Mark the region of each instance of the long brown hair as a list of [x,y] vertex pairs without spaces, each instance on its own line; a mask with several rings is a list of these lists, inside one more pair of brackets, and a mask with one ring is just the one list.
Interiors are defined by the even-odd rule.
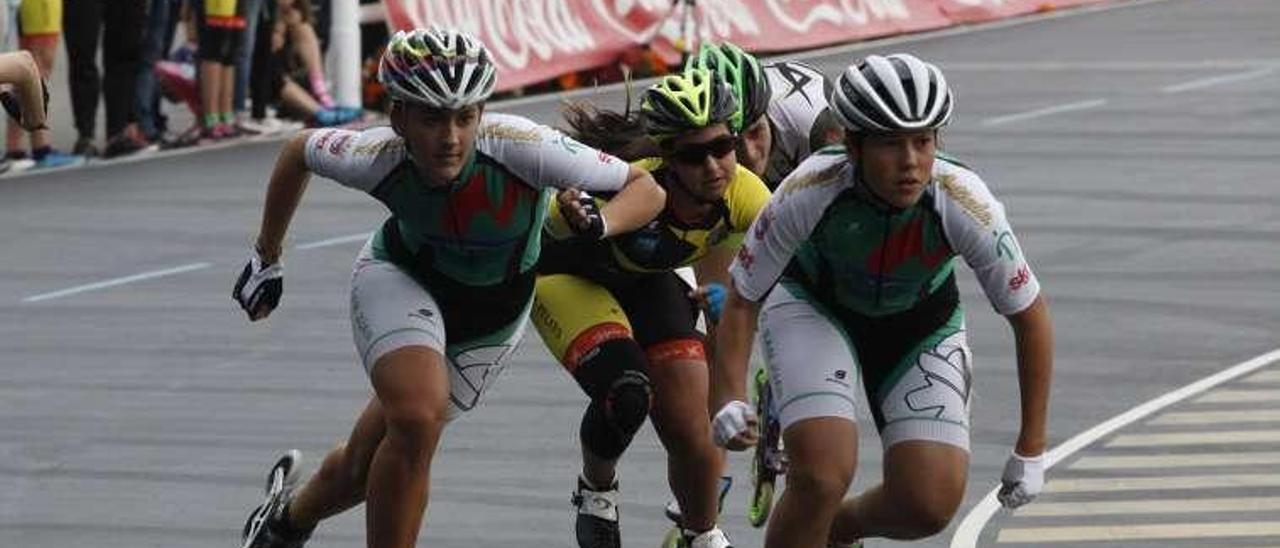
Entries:
[[628,161],[661,155],[661,150],[646,134],[643,121],[638,111],[631,108],[631,83],[628,76],[626,86],[626,94],[624,111],[620,113],[612,110],[603,110],[586,101],[565,102],[562,114],[568,127],[564,132],[580,142]]

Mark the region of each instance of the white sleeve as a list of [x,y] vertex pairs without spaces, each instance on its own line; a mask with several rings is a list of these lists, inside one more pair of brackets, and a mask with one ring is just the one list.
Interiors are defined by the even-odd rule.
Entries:
[[313,173],[333,180],[343,185],[366,192],[371,192],[405,157],[404,141],[389,127],[378,127],[362,131],[355,131],[339,129],[324,129],[313,132],[307,140],[305,147],[305,160],[307,168]]
[[938,208],[948,240],[974,272],[993,307],[999,314],[1010,315],[1021,311],[1031,304],[1039,294],[1040,285],[1019,245],[1006,216],[1004,206],[995,199],[981,179],[971,172],[958,170],[938,176],[939,191]]
[[630,169],[627,163],[611,155],[587,146],[554,129],[518,116],[494,113],[485,115],[477,136],[477,147],[498,161],[527,183],[539,188],[559,188],[574,187],[590,191],[612,192],[620,190],[625,183]]
[[809,236],[824,214],[827,207],[844,189],[844,163],[834,163],[828,158],[816,158],[816,162],[810,161],[803,164],[785,180],[752,224],[730,268],[730,272],[737,292],[748,300],[755,301],[762,299],[779,279],[798,248]]

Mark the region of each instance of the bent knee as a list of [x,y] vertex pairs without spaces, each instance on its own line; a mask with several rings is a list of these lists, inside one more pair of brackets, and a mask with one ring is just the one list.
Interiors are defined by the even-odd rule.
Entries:
[[852,474],[835,468],[817,468],[801,469],[789,468],[786,475],[786,486],[789,491],[806,494],[821,506],[828,506],[838,504],[843,498],[852,480]]
[[386,438],[394,448],[405,452],[412,456],[421,456],[430,453],[434,447],[448,419],[447,407],[443,405],[414,404],[395,407],[384,407],[386,415]]
[[899,507],[911,524],[911,532],[914,538],[923,538],[935,535],[946,529],[958,510],[958,501],[947,500],[941,497],[902,501]]

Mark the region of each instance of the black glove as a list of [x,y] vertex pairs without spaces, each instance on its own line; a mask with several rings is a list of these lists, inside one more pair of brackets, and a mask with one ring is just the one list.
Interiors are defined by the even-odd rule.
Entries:
[[282,263],[278,260],[273,264],[265,264],[256,251],[242,270],[234,286],[232,296],[253,321],[266,317],[278,305],[282,295]]

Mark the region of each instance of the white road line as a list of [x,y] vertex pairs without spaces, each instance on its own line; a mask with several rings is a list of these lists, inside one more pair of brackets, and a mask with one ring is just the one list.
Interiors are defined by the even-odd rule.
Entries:
[[34,303],[90,291],[122,285],[134,282],[159,278],[202,269],[212,266],[209,262],[200,262],[167,269],[145,272],[133,275],[75,287],[48,293],[31,296],[23,299],[23,303]]
[[1249,383],[1280,383],[1280,369],[1257,373],[1241,380],[1242,382]]
[[[23,298],[22,303],[34,303],[117,286],[185,273],[210,267],[213,263],[205,262],[200,262],[171,268],[146,272],[84,285],[48,293]],[[369,237],[369,231],[361,233],[332,238],[295,246],[294,249],[304,250],[319,248],[364,240]]]
[[1018,517],[1126,515],[1124,514],[1168,514],[1225,512],[1236,513],[1280,510],[1280,497],[1241,497],[1239,498],[1206,498],[1178,499],[1166,498],[1146,500],[1106,501],[1101,502],[1087,501],[1056,503],[1037,502],[1019,509],[1015,512]]
[[1086,456],[1071,464],[1069,468],[1073,470],[1140,469],[1222,467],[1280,464],[1280,452],[1261,452],[1254,452],[1173,454],[1106,456]]
[[1104,541],[1247,537],[1262,537],[1280,534],[1280,522],[1274,521],[1251,522],[1175,523],[1146,525],[1120,525],[1061,527],[1015,528],[1001,530],[997,542],[1006,543],[1024,542],[1028,543]]
[[1280,404],[1280,390],[1222,390],[1213,392],[1195,400],[1193,403],[1246,403],[1269,402]]
[[1125,491],[1155,491],[1200,489],[1238,487],[1271,487],[1280,486],[1280,474],[1220,474],[1218,475],[1195,476],[1106,477],[1102,478],[1072,478],[1052,480],[1045,484],[1044,493],[1095,493]]
[[1280,422],[1280,408],[1276,409],[1265,409],[1237,411],[1172,412],[1163,414],[1148,423],[1152,425],[1191,425],[1270,422]]
[[367,240],[370,235],[369,231],[360,233],[344,236],[303,244],[296,245],[294,249],[303,250],[313,249],[353,242]]
[[[1047,453],[1045,460],[1046,469],[1050,469],[1063,459],[1089,446],[1098,440],[1179,402],[1267,366],[1280,359],[1280,349],[1275,349],[1210,376],[1182,387],[1131,409],[1077,435],[1066,442],[1055,447]],[[972,508],[959,524],[950,544],[950,548],[976,548],[977,540],[987,523],[1001,506],[995,497],[999,486],[995,486]]]
[[1254,79],[1268,75],[1276,71],[1276,67],[1269,67],[1245,72],[1205,78],[1168,86],[1162,88],[1162,92],[1170,94],[1202,89],[1223,84],[1232,83]]
[[1280,442],[1280,430],[1272,431],[1216,431],[1144,434],[1128,434],[1119,436],[1105,445],[1109,447],[1142,447],[1191,445],[1192,446],[1245,444],[1256,443],[1273,443]]
[[1107,103],[1107,99],[1096,99],[1064,104],[1008,115],[989,118],[982,121],[981,125],[987,127],[1006,124],[1046,116],[1095,108]]

